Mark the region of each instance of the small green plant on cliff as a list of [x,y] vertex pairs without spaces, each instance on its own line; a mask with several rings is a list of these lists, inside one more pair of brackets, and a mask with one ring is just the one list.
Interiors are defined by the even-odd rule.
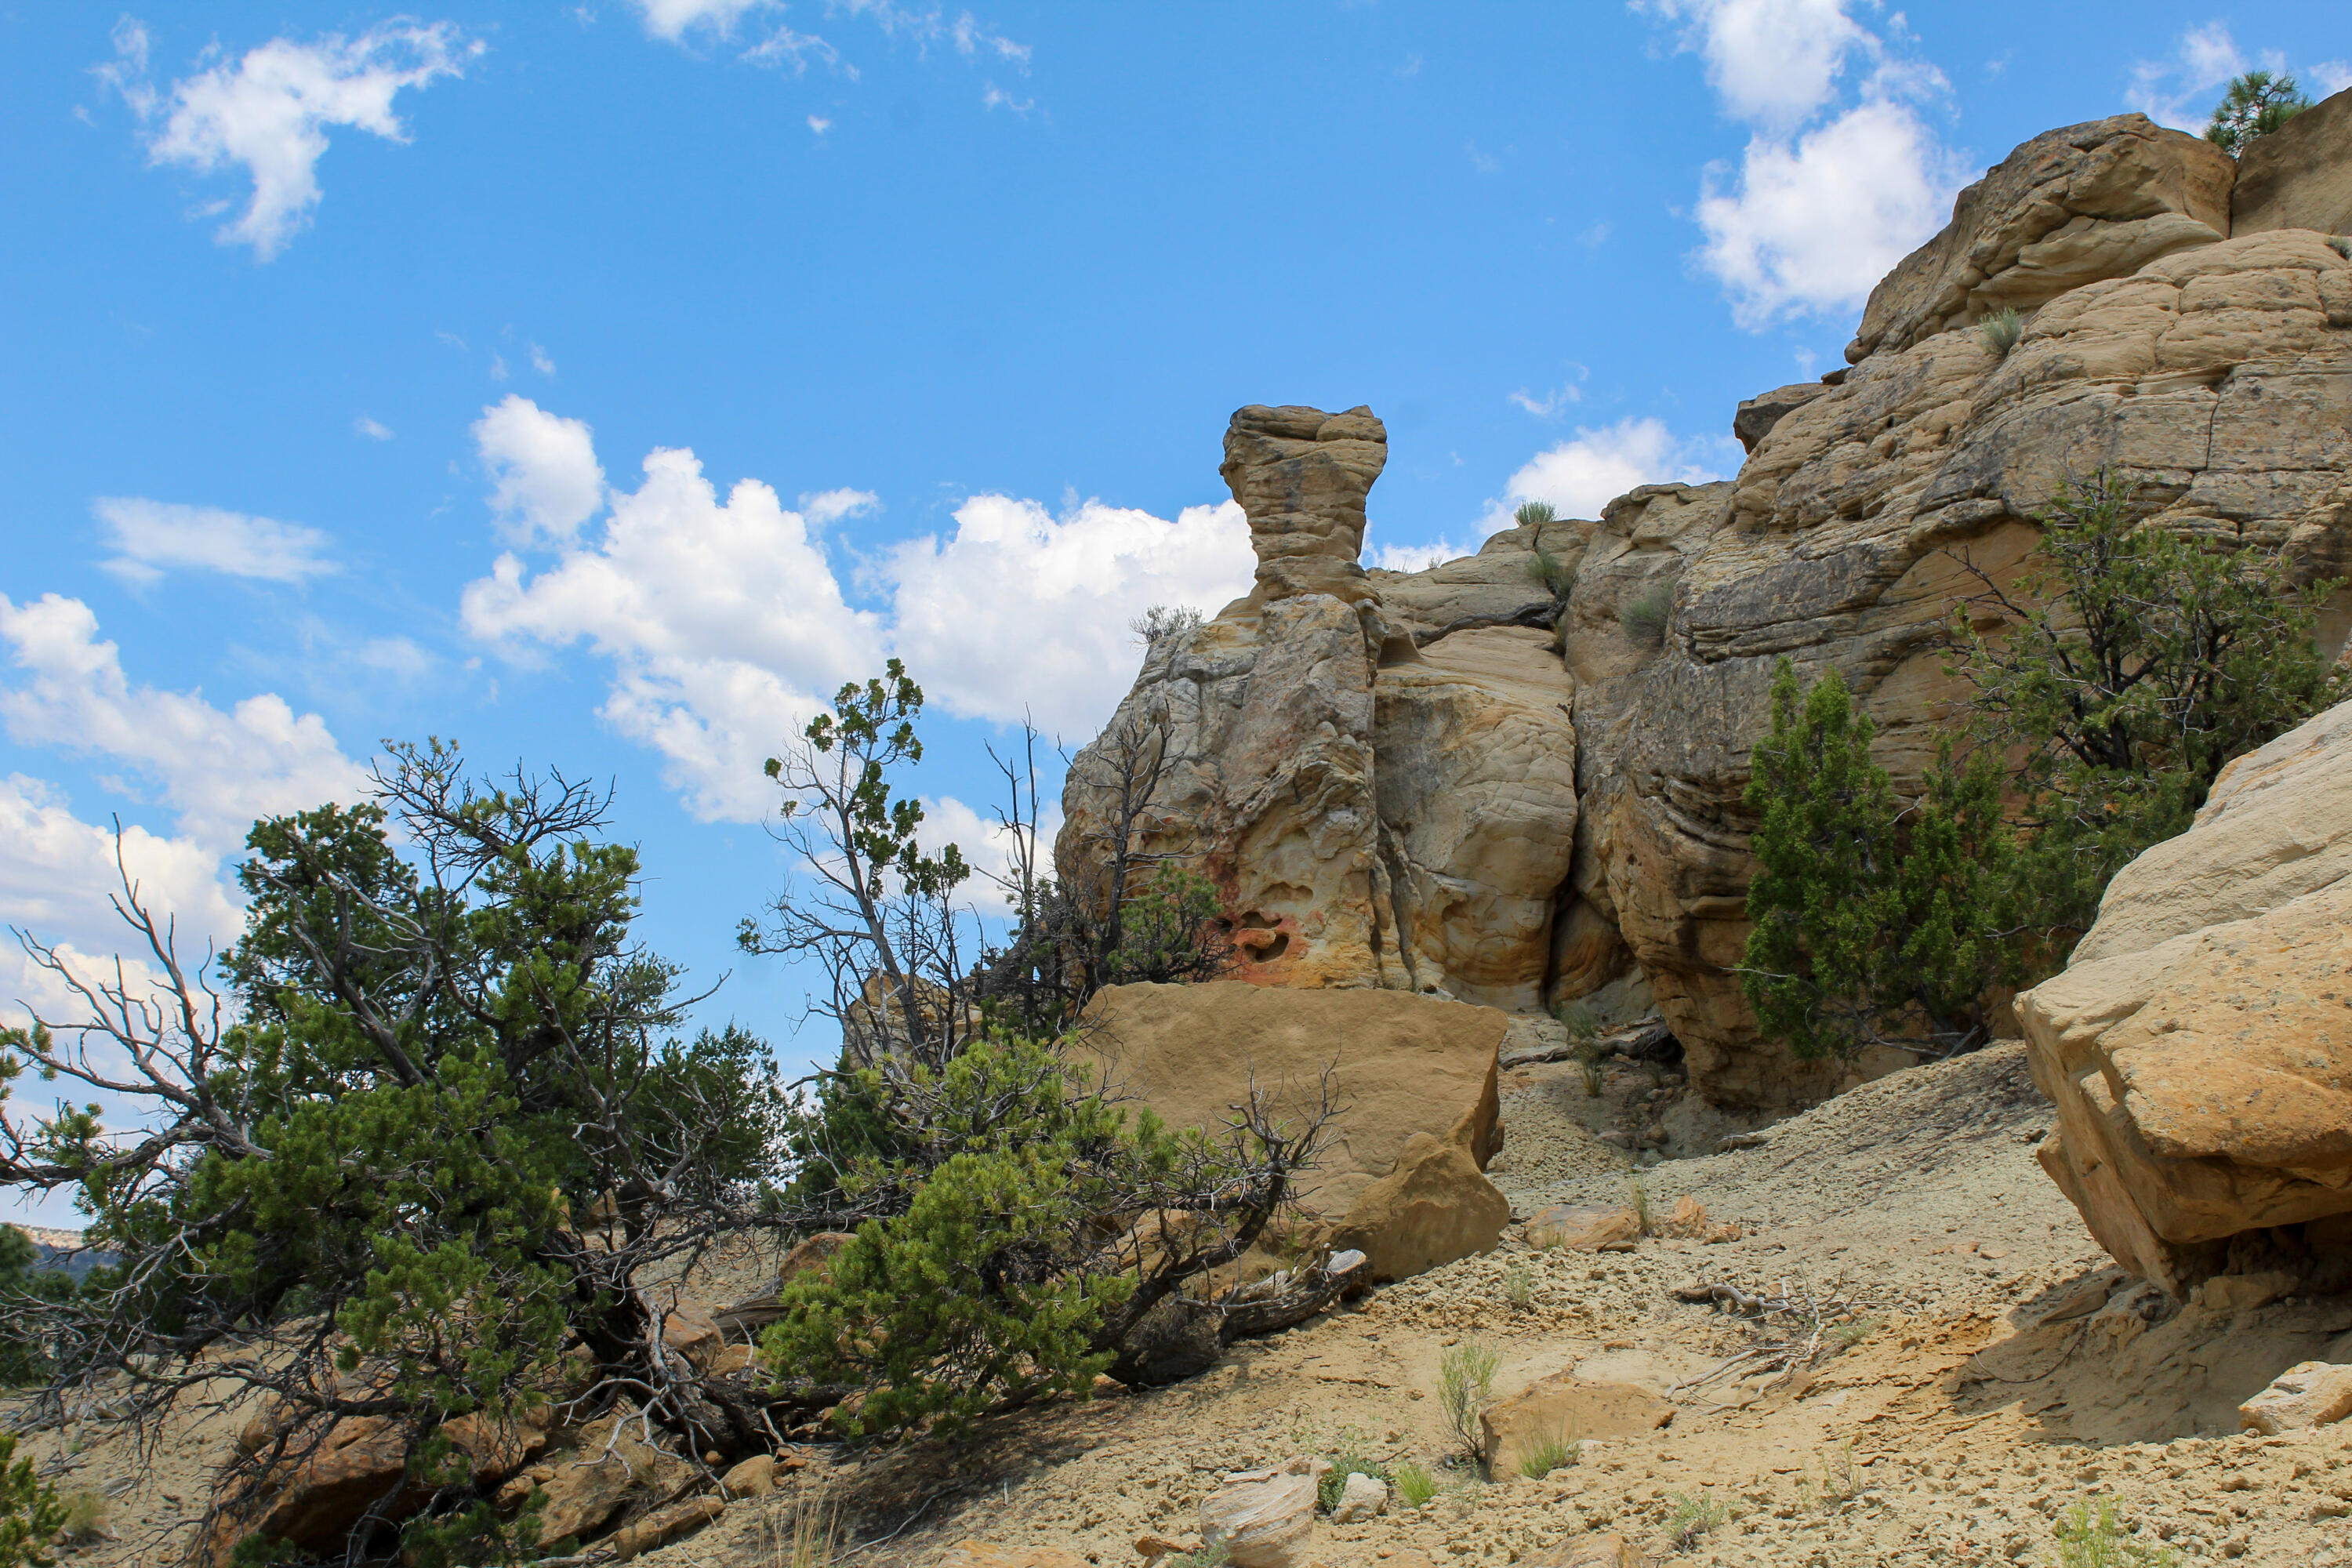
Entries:
[[1524,1447],[1519,1462],[1519,1473],[1527,1479],[1540,1479],[1557,1470],[1579,1463],[1582,1445],[1567,1431],[1554,1428],[1535,1437]]
[[1670,623],[1675,584],[1670,580],[1648,585],[1623,603],[1620,610],[1620,626],[1629,640],[1643,647],[1662,647]]
[[2257,68],[2231,79],[2205,132],[2206,139],[2237,157],[2256,139],[2275,131],[2308,107],[2312,101],[2300,91],[2295,78]]
[[1198,609],[1190,606],[1154,605],[1129,623],[1130,631],[1147,649],[1155,648],[1165,639],[1181,639],[1179,646],[1188,646],[1192,637],[1203,624],[1203,616]]
[[66,1521],[66,1508],[51,1485],[39,1481],[32,1459],[14,1459],[17,1438],[15,1434],[0,1433],[0,1568],[47,1568],[55,1559],[47,1547]]
[[2016,308],[2005,306],[1986,315],[1979,324],[1979,337],[1986,350],[1997,359],[2004,359],[2021,339],[2025,325],[2024,318]]
[[1465,1337],[1442,1354],[1439,1372],[1440,1414],[1447,1434],[1462,1458],[1475,1466],[1483,1453],[1484,1438],[1480,1417],[1493,1397],[1493,1382],[1500,1363],[1499,1351],[1477,1337]]

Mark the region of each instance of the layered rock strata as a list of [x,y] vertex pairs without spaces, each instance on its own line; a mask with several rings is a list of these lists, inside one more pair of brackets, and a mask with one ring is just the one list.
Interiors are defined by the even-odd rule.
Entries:
[[[1417,574],[1348,573],[1336,552],[1360,537],[1375,422],[1364,411],[1244,410],[1228,434],[1225,476],[1248,512],[1262,560],[1257,589],[1193,634],[1155,646],[1112,731],[1157,735],[1169,764],[1138,847],[1190,858],[1214,878],[1238,931],[1245,978],[1267,984],[1428,989],[1521,1013],[1580,997],[1607,1018],[1654,1003],[1687,1050],[1693,1084],[1717,1103],[1749,1110],[1801,1105],[1909,1059],[1885,1051],[1853,1064],[1800,1064],[1759,1037],[1734,971],[1746,937],[1748,755],[1767,726],[1769,684],[1783,656],[1809,680],[1836,667],[1877,725],[1877,755],[1903,793],[1916,790],[1963,694],[1945,673],[1944,630],[1983,584],[2012,583],[2039,535],[2033,518],[2066,481],[2106,466],[2136,483],[2151,525],[2286,547],[2305,574],[2346,575],[2352,545],[2352,241],[2286,222],[2332,214],[2352,96],[2338,95],[2256,146],[2242,171],[2209,143],[2127,114],[2035,137],[1959,196],[1952,222],[1874,290],[1843,372],[1748,401],[1734,424],[1749,457],[1729,482],[1641,487],[1587,519],[1504,531],[1471,556]],[[1104,837],[1103,742],[1073,769],[1059,862],[1083,875]],[[1977,327],[1998,309],[2021,312],[2021,337],[2005,354]],[[2340,605],[2322,622],[2331,652],[2347,626]]]

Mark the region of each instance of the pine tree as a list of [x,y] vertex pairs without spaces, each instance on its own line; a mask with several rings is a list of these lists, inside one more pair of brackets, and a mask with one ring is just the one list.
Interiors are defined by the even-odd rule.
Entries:
[[2234,156],[2241,155],[2253,140],[2275,131],[2311,105],[2309,98],[2300,92],[2295,78],[2256,68],[2231,80],[2222,100],[2215,108],[2205,138]]

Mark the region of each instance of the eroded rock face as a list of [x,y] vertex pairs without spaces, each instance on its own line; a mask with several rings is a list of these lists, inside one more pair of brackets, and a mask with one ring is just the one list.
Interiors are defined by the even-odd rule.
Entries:
[[2117,876],[2067,971],[2019,997],[2035,1081],[2057,1106],[2058,1121],[2038,1154],[2103,1245],[2128,1269],[2176,1294],[2230,1267],[2352,1252],[2352,703],[2336,707],[2231,765],[2189,833],[2149,849]]
[[[1693,1084],[1717,1105],[1751,1110],[1801,1106],[1909,1061],[1883,1049],[1852,1064],[1801,1063],[1759,1037],[1735,971],[1748,934],[1748,756],[1767,728],[1773,667],[1785,655],[1808,681],[1834,666],[1877,726],[1876,755],[1900,793],[1915,793],[1965,692],[1944,673],[1943,629],[1983,583],[2013,584],[2039,535],[2033,518],[2066,481],[2105,465],[2137,484],[2150,521],[2186,533],[2282,545],[2309,575],[2352,575],[2352,262],[2320,232],[2273,225],[2279,214],[2321,213],[2344,164],[2328,153],[2352,111],[2340,98],[2294,121],[2248,173],[2273,168],[2231,236],[2233,164],[2211,145],[2130,114],[2037,136],[1961,195],[1951,224],[1880,285],[1836,385],[1780,388],[1745,405],[1736,428],[1751,453],[1733,481],[1638,488],[1590,519],[1498,532],[1475,555],[1413,574],[1345,572],[1337,553],[1360,536],[1369,415],[1249,409],[1237,416],[1225,469],[1261,546],[1259,589],[1184,641],[1154,647],[1116,723],[1164,728],[1171,764],[1139,847],[1191,858],[1217,881],[1244,956],[1240,977],[1266,984],[1431,990],[1523,1013],[1580,998],[1608,1019],[1655,1005],[1685,1047]],[[1083,876],[1105,823],[1097,742],[1073,771],[1057,862]],[[1990,348],[1975,324],[2005,305],[2027,318],[2011,353]],[[2352,615],[2342,603],[2322,616],[2326,652],[2341,647]]]
[[2330,236],[2352,235],[2352,89],[2313,105],[2275,132],[2256,139],[2240,158],[2231,202],[2232,237],[2279,229],[2305,229]]
[[2174,250],[2219,239],[2231,232],[2231,159],[2208,142],[2129,114],[2043,132],[2018,148],[1957,198],[1953,221],[1929,243],[1906,258],[1871,294],[1859,331],[1844,355],[1853,363],[1884,350],[1901,350],[2004,307],[2031,310],[2068,290],[2102,279],[2124,276]]

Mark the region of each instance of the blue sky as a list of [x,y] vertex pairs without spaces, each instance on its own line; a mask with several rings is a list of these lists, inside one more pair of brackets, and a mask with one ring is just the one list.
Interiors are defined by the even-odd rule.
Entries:
[[[2134,108],[2196,125],[2232,69],[2271,62],[2328,91],[2352,81],[2341,4],[1869,6],[1864,0],[1682,0],[1554,5],[1346,4],[923,7],[890,0],[595,0],[587,5],[194,4],[161,8],[0,4],[0,920],[104,954],[113,817],[146,888],[202,937],[235,932],[225,870],[251,816],[348,792],[383,737],[456,736],[484,763],[554,764],[615,782],[615,832],[644,846],[647,938],[705,980],[733,971],[705,1013],[759,1029],[790,1059],[830,1051],[793,976],[736,956],[731,931],[791,870],[761,831],[759,763],[835,684],[900,653],[933,697],[932,753],[914,783],[971,849],[990,777],[982,745],[1025,711],[1075,747],[1108,711],[1139,657],[1125,624],[1154,602],[1215,607],[1247,583],[1246,538],[1215,474],[1224,419],[1244,402],[1368,403],[1389,422],[1391,461],[1372,499],[1371,552],[1406,563],[1474,545],[1513,501],[1536,495],[1582,516],[1635,481],[1728,473],[1737,399],[1837,365],[1868,285],[1947,216],[1952,190],[2031,133]],[[0,955],[0,995],[56,1006],[43,978]]]

